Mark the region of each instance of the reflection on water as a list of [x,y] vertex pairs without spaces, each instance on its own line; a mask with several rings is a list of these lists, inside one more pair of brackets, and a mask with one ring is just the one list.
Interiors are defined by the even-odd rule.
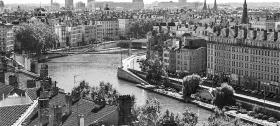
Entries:
[[[48,62],[49,68],[49,76],[53,78],[54,80],[58,81],[58,86],[66,91],[64,92],[70,92],[74,85],[75,80],[77,84],[78,83],[83,80],[86,80],[90,86],[98,86],[101,81],[112,83],[114,88],[115,88],[122,94],[128,94],[135,95],[136,99],[136,105],[143,105],[146,99],[151,98],[155,98],[159,100],[162,104],[163,110],[169,109],[171,111],[175,113],[181,113],[186,107],[193,111],[199,112],[199,120],[205,120],[210,114],[210,112],[203,109],[198,108],[196,105],[183,103],[176,100],[165,97],[154,93],[148,92],[142,89],[135,87],[135,84],[122,80],[117,79],[117,67],[120,65],[121,57],[119,54],[80,54],[76,55],[54,59]],[[74,75],[78,76],[74,80]]]

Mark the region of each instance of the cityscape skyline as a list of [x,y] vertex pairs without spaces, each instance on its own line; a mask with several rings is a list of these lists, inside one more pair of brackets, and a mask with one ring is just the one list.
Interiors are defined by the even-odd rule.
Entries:
[[[25,1],[19,0],[1,0],[6,4],[20,4],[18,3],[25,4],[40,4],[41,1],[41,4],[47,4],[51,2],[50,0],[29,0]],[[243,0],[217,0],[217,3],[242,3],[245,1]],[[151,3],[156,1],[161,2],[170,2],[168,1],[178,2],[178,0],[153,0],[155,1],[148,0],[144,0],[144,3],[147,4],[151,4]],[[247,2],[254,2],[252,3],[261,2],[268,2],[266,3],[273,2],[278,2],[278,0],[247,0]],[[132,2],[132,0],[96,0],[97,2],[102,1],[106,1],[123,2]],[[204,2],[204,0],[187,0],[187,2],[194,2],[198,1],[200,2]],[[64,3],[65,3],[65,0],[53,0],[53,2]],[[74,0],[74,3],[81,1],[85,3],[87,3],[87,0]],[[214,0],[206,0],[207,3],[214,3]]]

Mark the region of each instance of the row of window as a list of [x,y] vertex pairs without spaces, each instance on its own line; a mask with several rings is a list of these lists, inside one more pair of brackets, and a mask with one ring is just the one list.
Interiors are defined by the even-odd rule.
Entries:
[[237,74],[242,76],[250,76],[254,78],[265,79],[263,80],[268,80],[276,82],[280,82],[279,79],[279,75],[270,75],[265,73],[250,71],[250,75],[249,75],[249,71],[247,70],[241,70],[243,69],[230,68],[232,69],[224,67],[215,65],[215,71],[223,72],[228,73]]
[[[232,52],[230,51],[240,53],[245,54],[243,53],[249,54],[250,51],[250,54],[258,55],[263,56],[277,57],[280,58],[280,52],[278,51],[271,50],[257,49],[253,48],[241,47],[230,46],[224,45],[208,44],[208,48],[218,50],[220,50],[227,51]],[[209,50],[208,53],[209,55]]]

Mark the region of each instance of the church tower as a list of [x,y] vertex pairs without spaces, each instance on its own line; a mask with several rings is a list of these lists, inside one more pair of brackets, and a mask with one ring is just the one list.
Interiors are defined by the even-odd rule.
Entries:
[[216,0],[214,2],[214,4],[213,11],[217,11],[218,10]]
[[241,22],[241,24],[248,24],[248,18],[247,9],[247,5],[246,0],[245,0],[243,6],[243,12]]
[[207,7],[206,0],[204,1],[204,5],[202,9],[203,10],[207,10]]

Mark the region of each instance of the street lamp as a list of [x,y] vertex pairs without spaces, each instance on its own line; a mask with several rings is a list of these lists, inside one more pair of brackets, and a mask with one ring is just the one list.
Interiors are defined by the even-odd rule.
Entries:
[[264,85],[264,102],[263,107],[264,105],[264,111],[265,109],[265,102],[266,90],[266,86],[267,86],[271,85],[268,83],[264,83],[263,87]]

